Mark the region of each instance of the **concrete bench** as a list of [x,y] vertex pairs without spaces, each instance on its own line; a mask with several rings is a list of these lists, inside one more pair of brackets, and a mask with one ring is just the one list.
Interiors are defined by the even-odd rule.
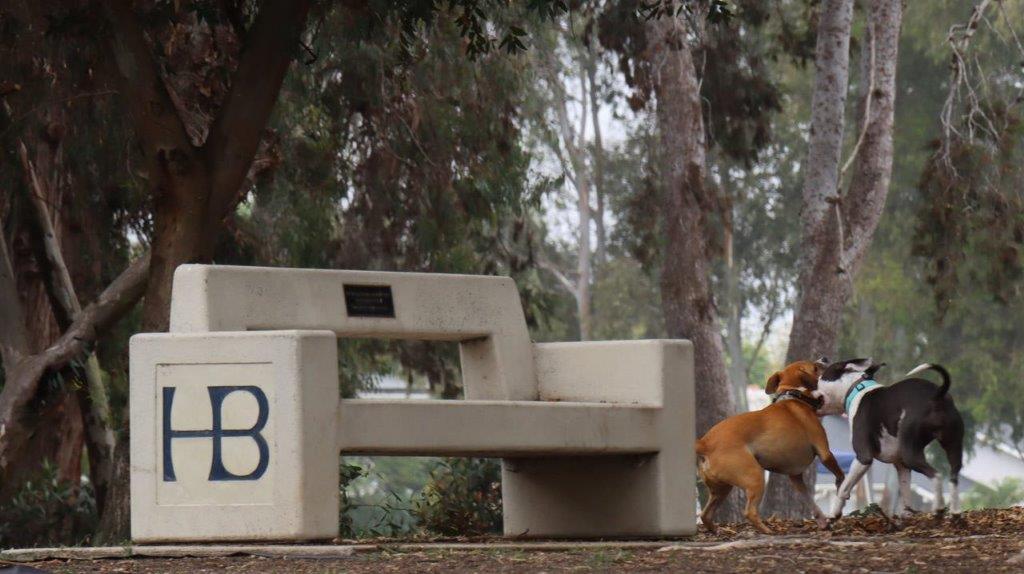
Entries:
[[[530,341],[517,289],[510,278],[457,275],[185,265],[174,277],[170,334],[138,334],[131,339],[131,535],[137,542],[320,539],[336,537],[339,529],[339,454],[436,455],[501,457],[504,533],[536,537],[675,536],[695,532],[693,361],[690,342],[674,340],[534,344]],[[458,341],[466,401],[339,399],[337,337]]]

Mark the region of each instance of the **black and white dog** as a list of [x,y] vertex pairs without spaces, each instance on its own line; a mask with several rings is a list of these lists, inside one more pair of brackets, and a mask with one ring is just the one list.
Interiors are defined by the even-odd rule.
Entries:
[[960,513],[958,474],[961,469],[964,428],[962,418],[948,392],[951,383],[949,374],[941,365],[924,363],[909,372],[908,377],[927,370],[934,370],[941,375],[943,382],[941,386],[921,378],[907,378],[888,386],[883,386],[874,381],[874,373],[885,364],[874,364],[871,359],[853,359],[829,364],[819,379],[816,395],[825,400],[818,414],[848,414],[853,447],[856,457],[837,494],[837,499],[830,514],[833,519],[839,518],[853,488],[862,477],[875,459],[894,465],[898,471],[901,506],[898,514],[903,516],[910,507],[910,474],[912,469],[934,480],[935,499],[934,510],[938,511],[944,507],[941,476],[926,460],[924,449],[932,440],[938,440],[946,455],[951,469],[951,513]]

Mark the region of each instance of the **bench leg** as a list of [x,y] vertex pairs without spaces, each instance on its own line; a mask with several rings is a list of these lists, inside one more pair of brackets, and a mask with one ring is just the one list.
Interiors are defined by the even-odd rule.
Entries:
[[695,476],[686,462],[686,454],[681,449],[653,455],[506,459],[502,475],[504,530],[505,536],[590,538],[599,537],[656,537],[690,535],[696,532]]

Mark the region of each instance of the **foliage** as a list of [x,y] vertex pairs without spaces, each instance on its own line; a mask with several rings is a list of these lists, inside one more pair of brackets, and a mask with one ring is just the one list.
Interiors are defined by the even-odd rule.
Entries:
[[502,513],[500,483],[500,461],[495,459],[447,458],[439,461],[431,471],[431,480],[416,503],[415,512],[423,528],[431,532],[445,536],[460,536],[496,533],[500,531]]
[[929,259],[928,282],[934,286],[936,303],[940,313],[945,313],[956,298],[960,284],[983,285],[996,301],[1005,304],[1021,295],[1021,287],[1024,276],[1024,195],[1021,191],[1024,180],[1024,154],[1021,149],[1024,127],[1018,106],[1006,107],[1000,105],[989,108],[985,113],[999,129],[997,133],[982,133],[973,141],[955,136],[946,146],[940,145],[926,167],[919,188],[924,198],[918,218],[918,236],[914,244],[914,253]]
[[409,535],[419,531],[420,527],[415,512],[415,503],[431,479],[430,470],[437,463],[436,459],[428,457],[345,457],[342,466],[343,471],[342,490],[342,536],[354,538]]
[[593,336],[597,340],[664,338],[664,323],[657,286],[636,260],[623,256],[615,256],[598,268],[593,294],[594,319]]
[[[970,14],[959,2],[932,0],[908,5],[900,57],[898,93],[912,95],[897,101],[894,172],[890,197],[872,248],[858,277],[854,302],[847,311],[840,351],[843,356],[871,355],[890,364],[884,377],[892,380],[924,361],[944,364],[953,375],[952,395],[966,420],[970,438],[978,431],[1018,449],[1024,446],[1024,405],[1021,382],[1024,303],[1021,299],[1021,233],[1024,216],[1021,200],[1021,111],[1014,82],[1020,77],[1018,50],[995,47],[1011,37],[1004,15],[1010,15],[1017,30],[1024,24],[1019,10],[998,8],[971,41],[976,72],[991,71],[989,76],[973,79],[979,100],[974,121],[964,116],[974,104],[955,98],[949,138],[941,120],[950,85],[934,81],[949,74],[948,30]],[[970,131],[970,123],[984,118],[987,128]]]
[[340,479],[339,490],[340,504],[339,511],[339,533],[342,538],[354,538],[357,533],[354,527],[352,518],[350,512],[352,505],[349,493],[349,486],[356,480],[366,475],[363,467],[356,464],[347,463],[344,460],[339,463]]
[[749,370],[749,382],[762,388],[766,385],[768,377],[776,370],[775,366],[764,352],[760,352],[755,355],[753,346],[749,344],[745,344],[743,350],[744,354]]
[[1020,505],[1024,505],[1024,479],[1009,477],[997,482],[991,487],[980,484],[975,484],[972,489],[964,494],[964,508],[969,509],[1004,508]]
[[[458,27],[447,12],[420,31],[413,59],[398,42],[402,23],[392,18],[368,25],[359,9],[340,6],[324,15],[311,47],[319,57],[287,77],[272,123],[279,136],[280,168],[272,180],[258,182],[233,220],[233,235],[217,257],[227,263],[511,275],[517,279],[530,325],[537,327],[553,303],[549,288],[542,284],[530,264],[534,246],[539,242],[530,223],[545,188],[531,187],[527,173],[530,162],[521,145],[517,114],[528,71],[522,58],[485,53],[470,61],[461,56]],[[411,371],[426,376],[435,392],[450,399],[460,394],[457,347],[409,342],[360,340],[342,343],[340,352],[343,394],[373,385],[373,373]],[[492,18],[512,18],[510,11],[490,13]]]
[[50,546],[64,544],[87,544],[90,540],[98,519],[97,511],[90,484],[74,485],[58,480],[56,466],[44,460],[41,474],[35,479],[27,481],[20,487],[14,496],[0,505],[0,547]]

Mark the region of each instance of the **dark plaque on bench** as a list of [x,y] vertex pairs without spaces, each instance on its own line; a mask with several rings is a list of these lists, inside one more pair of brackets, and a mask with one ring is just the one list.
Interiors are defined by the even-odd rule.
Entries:
[[344,291],[347,313],[349,317],[395,317],[393,298],[390,286],[353,285],[345,284]]

